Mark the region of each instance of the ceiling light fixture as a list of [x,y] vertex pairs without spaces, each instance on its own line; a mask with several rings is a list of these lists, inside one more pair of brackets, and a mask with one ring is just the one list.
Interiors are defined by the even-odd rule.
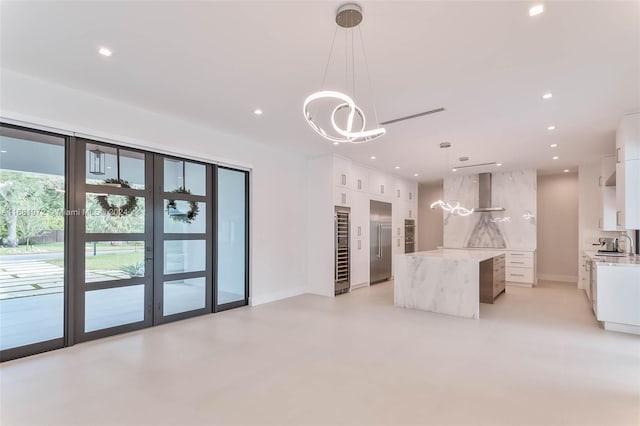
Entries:
[[333,145],[339,145],[339,142],[333,142]]
[[395,166],[396,171],[397,170],[400,169],[400,166]]
[[[303,103],[303,114],[310,127],[324,138],[333,142],[344,143],[359,143],[368,142],[384,135],[386,131],[383,127],[367,130],[365,114],[361,107],[356,104],[352,97],[339,91],[323,89],[308,96]],[[351,92],[355,95],[355,59],[356,55],[354,45],[355,39],[354,30],[361,22],[363,18],[361,7],[354,3],[348,3],[341,6],[337,11],[335,21],[337,25],[330,48],[329,56],[323,77],[321,87],[324,88],[335,41],[339,28],[345,29],[345,69],[351,69],[351,79],[347,74],[347,86],[351,83]],[[332,100],[337,102],[330,115],[332,131],[328,131],[315,121],[310,111],[310,104],[320,100]],[[373,97],[373,92],[366,54],[361,30],[358,28],[361,49],[369,84],[369,88]],[[376,123],[379,122],[375,105],[373,103],[373,110]],[[341,124],[337,123],[337,116],[339,112],[343,119]]]
[[557,160],[560,158],[557,156],[552,157],[553,160]]
[[569,173],[570,170],[568,169],[564,169],[563,172],[565,173]]
[[418,173],[414,173],[414,177],[418,177],[420,175]]
[[551,131],[556,129],[556,126],[555,125],[551,125],[547,127],[547,130]]
[[258,108],[256,109],[252,112],[256,115],[258,115],[258,116],[263,114],[263,111],[260,109]]
[[554,148],[558,147],[558,144],[557,143],[552,143],[554,144],[550,144],[551,149],[552,148]]
[[113,52],[109,49],[105,47],[100,47],[98,51],[99,54],[103,56],[109,57],[113,55],[112,54]]
[[7,153],[7,151],[5,150],[0,150],[0,153]]
[[529,9],[529,14],[531,17],[534,16],[538,15],[544,12],[544,5],[540,4],[534,6]]
[[496,163],[497,168],[498,167],[501,167],[502,165],[502,163]]
[[[471,215],[474,211],[474,209],[468,209],[460,205],[459,201],[447,201],[440,199],[430,204],[430,209],[440,208],[444,211],[450,213],[451,215],[466,216]],[[439,144],[439,147],[444,150],[446,161],[448,167],[449,161],[448,148],[452,147],[450,142],[444,142]],[[455,168],[450,169],[454,172],[458,170]]]
[[375,160],[376,158],[376,156],[371,156],[370,158],[371,160]]
[[553,96],[554,95],[550,92],[547,92],[542,95],[542,99],[547,100],[552,98]]

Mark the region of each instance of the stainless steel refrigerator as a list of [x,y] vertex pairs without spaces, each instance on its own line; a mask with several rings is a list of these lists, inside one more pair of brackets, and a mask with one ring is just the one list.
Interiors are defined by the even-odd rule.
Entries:
[[373,284],[389,280],[392,274],[392,248],[391,244],[392,236],[392,204],[388,203],[371,200],[370,203],[370,283]]

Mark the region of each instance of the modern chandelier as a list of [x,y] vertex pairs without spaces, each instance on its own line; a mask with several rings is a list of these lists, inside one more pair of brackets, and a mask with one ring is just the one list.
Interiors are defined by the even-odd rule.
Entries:
[[[363,18],[361,7],[354,3],[348,3],[341,6],[337,11],[335,20],[337,25],[334,34],[326,67],[324,73],[321,88],[324,88],[337,34],[340,27],[345,30],[345,73],[346,85],[349,85],[348,67],[349,63],[349,42],[350,40],[352,97],[337,90],[321,90],[312,94],[305,99],[303,106],[303,114],[310,127],[320,135],[336,144],[345,143],[350,143],[354,144],[368,142],[384,135],[386,131],[383,127],[366,130],[366,121],[365,114],[360,106],[354,101],[356,85],[355,80],[355,57],[354,48],[355,30],[357,26],[362,53],[369,82],[369,89],[373,93],[361,29],[358,26]],[[323,127],[310,111],[310,105],[322,100],[327,100],[337,103],[329,115],[325,115],[328,130]],[[374,103],[373,108],[376,124],[378,121]],[[343,119],[339,124],[338,116],[339,112]],[[329,109],[324,113],[329,114]],[[343,118],[346,114],[346,122]]]
[[[450,200],[446,201],[440,199],[430,204],[430,208],[433,209],[440,208],[444,211],[457,216],[468,216],[474,213],[474,208],[469,209],[461,205],[459,201]],[[446,150],[446,155],[445,164],[449,165],[449,159],[448,150],[451,146],[451,143],[447,142],[444,142],[439,145],[440,149]]]

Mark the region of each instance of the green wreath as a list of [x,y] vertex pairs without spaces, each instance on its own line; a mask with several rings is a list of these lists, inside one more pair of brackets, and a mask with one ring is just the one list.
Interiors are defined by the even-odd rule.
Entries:
[[[138,202],[135,196],[127,196],[127,202],[123,205],[119,206],[109,203],[107,199],[108,195],[100,195],[95,197],[103,212],[113,216],[119,217],[128,215],[134,212],[137,208],[137,204]],[[109,178],[104,181],[105,184],[118,184],[122,188],[130,189],[131,187],[127,181],[121,179]]]
[[[176,200],[169,199],[166,207],[167,213],[172,220],[189,224],[196,218],[199,212],[199,207],[197,202],[193,201],[189,201],[190,209],[185,213],[181,211],[177,208]],[[178,189],[171,191],[172,193],[183,194],[191,195],[191,192],[183,187],[178,188]]]

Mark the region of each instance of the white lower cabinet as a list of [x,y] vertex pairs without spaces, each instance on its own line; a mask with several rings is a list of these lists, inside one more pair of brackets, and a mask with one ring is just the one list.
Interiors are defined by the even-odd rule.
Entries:
[[608,330],[640,334],[640,265],[612,265],[598,262],[594,262],[594,281],[595,289],[593,293],[595,313],[598,320],[604,322],[604,328]]
[[535,263],[535,251],[507,251],[505,258],[505,281],[510,284],[531,287],[536,284]]

